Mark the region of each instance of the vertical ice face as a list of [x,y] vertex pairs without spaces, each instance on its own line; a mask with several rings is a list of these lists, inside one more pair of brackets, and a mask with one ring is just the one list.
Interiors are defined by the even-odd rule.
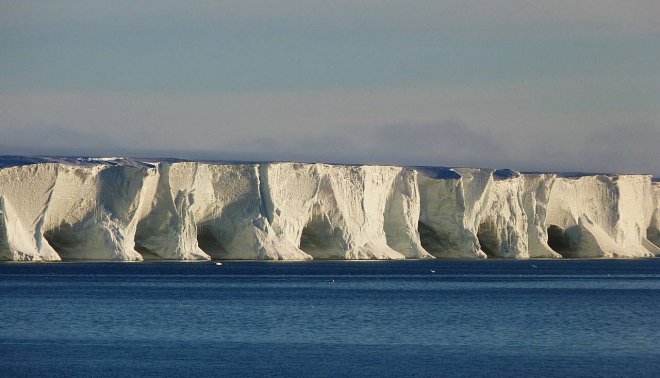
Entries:
[[199,166],[198,179],[200,191],[197,196],[196,216],[198,221],[198,231],[206,251],[215,258],[286,260],[303,260],[311,258],[291,242],[281,238],[273,231],[267,218],[266,198],[264,198],[265,185],[262,181],[260,165],[256,164],[232,165],[205,165]]
[[14,260],[18,261],[27,260],[38,261],[42,260],[46,261],[61,260],[57,254],[44,238],[45,226],[45,214],[50,202],[58,171],[58,164],[34,164],[0,169],[0,209],[1,213],[0,218],[0,258],[4,260]]
[[648,220],[646,232],[646,236],[642,241],[647,249],[656,256],[660,256],[660,182],[653,182],[650,191],[650,197],[647,201],[647,212],[646,216]]
[[27,229],[23,226],[21,219],[9,203],[4,198],[0,197],[0,260],[25,261],[46,261],[59,260],[59,256],[42,240],[40,240],[41,249],[37,244],[37,240],[38,236],[35,230]]
[[98,163],[80,164],[60,162],[19,166],[1,169],[2,182],[0,186],[1,207],[3,212],[0,229],[4,229],[5,236],[0,239],[5,259],[20,260],[97,259],[106,260],[142,260],[141,256],[134,249],[135,216],[140,202],[140,194],[147,171],[146,167],[129,165]]
[[392,248],[403,255],[407,258],[432,258],[433,256],[422,247],[419,232],[419,220],[421,208],[419,188],[418,185],[418,172],[411,169],[401,169],[396,176],[392,190],[387,200],[383,225],[387,243]]
[[269,259],[273,260],[340,259],[457,258],[646,257],[660,254],[660,184],[643,175],[607,175],[572,177],[550,174],[522,174],[508,170],[386,167],[285,163],[247,164],[224,164],[189,162],[161,162],[153,165],[122,159],[35,159],[17,166],[0,163],[0,260],[32,260],[85,259],[131,261],[146,259],[194,260],[219,259]]
[[619,190],[619,195],[617,205],[618,219],[615,226],[616,230],[614,238],[618,245],[622,246],[627,255],[622,257],[651,257],[650,251],[643,246],[643,239],[645,239],[648,225],[647,207],[653,195],[650,176],[638,175],[621,175],[616,178],[615,182]]
[[527,230],[528,226],[528,220],[523,204],[523,189],[526,180],[517,173],[512,176],[501,177],[496,173],[488,196],[487,203],[481,215],[477,235],[481,248],[489,257],[514,258],[529,258]]
[[398,167],[336,166],[321,164],[306,164],[283,163],[269,164],[262,175],[269,194],[267,199],[268,217],[276,233],[315,258],[346,259],[397,259],[406,257],[423,258],[430,257],[420,245],[415,225],[418,214],[418,194],[415,186],[416,174]]
[[649,257],[653,254],[642,245],[643,231],[647,221],[646,205],[650,196],[650,178],[646,176],[605,176],[601,175],[574,178],[558,177],[553,186],[547,208],[548,244],[565,257]]
[[560,258],[562,255],[555,251],[547,244],[548,240],[548,233],[546,224],[547,214],[547,204],[550,199],[551,190],[555,180],[555,175],[549,174],[526,174],[522,176],[525,185],[521,188],[523,208],[526,215],[528,224],[527,226],[528,254],[530,258]]
[[44,236],[63,259],[81,259],[139,261],[143,258],[135,249],[134,238],[136,218],[141,198],[140,194],[147,171],[141,167],[106,165],[83,166],[59,164],[57,177],[44,218],[45,229]]
[[419,181],[420,203],[421,209],[419,223],[419,231],[422,244],[427,251],[436,257],[445,258],[486,258],[486,254],[481,248],[477,235],[480,224],[481,216],[487,203],[488,196],[493,182],[492,170],[480,169],[423,169],[420,173]]
[[192,208],[195,203],[194,189],[198,163],[180,163],[176,164],[160,163],[157,170],[158,174],[155,178],[148,181],[149,187],[148,192],[153,194],[149,205],[142,209],[139,222],[137,222],[135,240],[137,249],[147,259],[186,260],[206,260],[211,258],[198,247],[195,215]]
[[477,233],[482,250],[492,257],[509,258],[556,258],[562,256],[547,246],[547,231],[545,226],[546,216],[546,205],[549,199],[549,193],[554,181],[554,175],[538,174],[522,174],[512,171],[507,170],[494,172],[494,180],[488,198],[486,207],[482,213],[479,228]]
[[191,162],[178,163],[160,163],[159,168],[159,178],[151,210],[144,215],[137,228],[137,243],[153,258],[195,260],[215,258],[220,259],[265,259],[276,260],[287,259],[302,260],[310,258],[294,245],[277,237],[264,215],[259,166],[254,164],[210,164]]

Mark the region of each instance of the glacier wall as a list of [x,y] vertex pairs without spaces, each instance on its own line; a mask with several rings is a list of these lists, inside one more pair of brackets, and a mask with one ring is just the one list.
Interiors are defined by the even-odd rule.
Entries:
[[545,173],[526,174],[508,170],[375,166],[353,166],[293,163],[234,164],[230,163],[162,161],[149,163],[125,159],[92,159],[0,158],[0,260],[23,261],[92,260],[134,261],[158,260],[256,259],[260,260],[478,258],[634,258],[660,256],[660,184],[646,175],[595,175],[573,176]]
[[651,190],[651,200],[648,202],[652,205],[647,207],[647,217],[649,220],[645,238],[642,239],[644,245],[649,251],[653,252],[656,256],[660,256],[660,182],[653,182]]

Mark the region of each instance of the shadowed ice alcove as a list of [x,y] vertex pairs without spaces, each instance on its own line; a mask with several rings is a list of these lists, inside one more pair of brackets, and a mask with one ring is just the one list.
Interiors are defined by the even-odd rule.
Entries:
[[423,222],[419,221],[418,224],[418,230],[422,247],[427,251],[434,256],[438,257],[442,257],[442,253],[451,249],[452,248],[452,244],[448,237],[444,237],[439,233],[435,230]]
[[485,221],[480,224],[477,233],[477,237],[482,251],[486,254],[488,258],[497,258],[500,244],[499,239],[497,235],[497,228],[495,224],[491,221]]
[[554,251],[558,253],[563,257],[569,257],[570,253],[571,244],[569,236],[567,234],[565,229],[556,225],[550,225],[547,230],[548,236],[548,246]]
[[300,249],[312,256],[314,258],[327,259],[340,258],[344,252],[341,242],[334,229],[330,223],[326,215],[315,213],[312,218],[302,231],[300,245]]
[[80,257],[75,250],[82,242],[80,233],[75,231],[71,225],[63,224],[57,228],[44,233],[44,237],[48,243],[56,252],[62,260],[73,259],[79,259]]
[[219,234],[222,232],[211,226],[203,224],[197,227],[197,237],[199,248],[207,254],[213,259],[225,259],[229,254],[225,248],[219,240],[223,237]]

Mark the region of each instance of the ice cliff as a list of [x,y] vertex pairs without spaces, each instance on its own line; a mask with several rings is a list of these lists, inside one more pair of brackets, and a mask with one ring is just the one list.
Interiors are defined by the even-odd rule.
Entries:
[[571,257],[630,258],[660,256],[660,184],[645,175],[592,175],[574,176],[545,173],[528,174],[507,170],[279,163],[253,164],[169,161],[144,162],[127,159],[40,158],[0,157],[0,260],[25,261],[86,260],[140,261],[146,259],[181,260],[236,259],[286,260],[335,259],[474,258],[552,258]]

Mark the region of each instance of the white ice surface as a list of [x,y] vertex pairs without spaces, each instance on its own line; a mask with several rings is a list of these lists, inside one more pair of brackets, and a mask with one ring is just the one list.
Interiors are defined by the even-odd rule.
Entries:
[[[623,258],[649,257],[660,253],[660,186],[645,175],[585,175],[576,177],[554,174],[521,174],[515,171],[466,168],[407,168],[388,166],[351,166],[292,163],[265,163],[253,164],[165,161],[149,163],[120,158],[10,158],[0,158],[0,259],[47,261],[63,259],[135,261],[146,259],[193,260],[222,259],[299,260],[318,259],[487,258],[533,258],[584,257]],[[550,226],[560,233],[547,234]]]

